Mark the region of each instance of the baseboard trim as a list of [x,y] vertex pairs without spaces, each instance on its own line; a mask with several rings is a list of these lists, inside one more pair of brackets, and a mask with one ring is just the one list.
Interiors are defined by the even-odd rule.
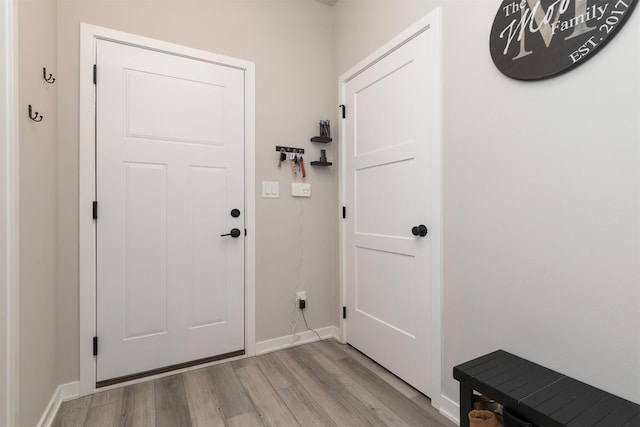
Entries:
[[[317,335],[311,331],[306,331],[298,334],[285,336],[259,342],[256,343],[256,355],[272,352],[320,340]],[[340,338],[340,330],[335,325],[323,328],[316,329],[316,330],[322,339],[329,339],[333,338],[339,340]]]
[[80,383],[77,381],[75,382],[59,385],[55,391],[37,426],[40,427],[50,427],[53,422],[62,402],[68,400],[78,397],[80,390]]
[[459,404],[454,401],[450,398],[443,394],[442,393],[440,401],[440,406],[439,410],[441,414],[452,421],[458,425],[460,425],[460,418],[459,420],[460,409]]

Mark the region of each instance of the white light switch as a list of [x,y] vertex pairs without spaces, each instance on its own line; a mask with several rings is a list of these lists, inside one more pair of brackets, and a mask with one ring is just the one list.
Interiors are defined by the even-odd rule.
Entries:
[[262,197],[265,198],[279,198],[279,182],[269,182],[263,181],[262,184]]
[[297,197],[311,197],[311,184],[307,183],[292,183],[291,189],[292,193],[292,196]]

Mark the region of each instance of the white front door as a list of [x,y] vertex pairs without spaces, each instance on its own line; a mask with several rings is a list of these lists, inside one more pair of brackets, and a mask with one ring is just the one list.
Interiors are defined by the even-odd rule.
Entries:
[[[98,207],[96,225],[96,289],[98,353],[97,358],[97,382],[104,381],[222,355],[243,354],[244,341],[244,70],[104,40],[97,40],[96,127],[96,198]],[[239,236],[225,236],[237,228]]]
[[426,31],[387,54],[363,66],[361,71],[342,85],[342,100],[346,108],[343,157],[344,165],[343,189],[346,208],[346,219],[343,227],[346,300],[346,338],[349,343],[425,394],[430,395],[432,348],[431,338],[432,318],[432,270],[437,262],[433,256],[433,217],[433,198],[440,193],[432,187],[437,184],[432,172],[435,114],[438,100],[429,92],[434,60],[429,53],[431,32]]

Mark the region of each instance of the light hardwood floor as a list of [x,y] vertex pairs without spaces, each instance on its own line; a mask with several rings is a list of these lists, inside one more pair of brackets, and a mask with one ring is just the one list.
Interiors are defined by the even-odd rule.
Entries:
[[276,352],[166,377],[91,395],[63,403],[54,421],[53,426],[165,426],[169,427],[192,426],[405,426],[451,427],[455,425],[431,407],[429,399],[351,347],[331,340],[303,345]]

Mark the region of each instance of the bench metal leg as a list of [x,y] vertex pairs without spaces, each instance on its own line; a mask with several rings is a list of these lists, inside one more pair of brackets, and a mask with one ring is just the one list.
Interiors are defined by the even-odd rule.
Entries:
[[470,424],[468,414],[473,408],[473,389],[461,381],[460,384],[460,427],[469,427]]

